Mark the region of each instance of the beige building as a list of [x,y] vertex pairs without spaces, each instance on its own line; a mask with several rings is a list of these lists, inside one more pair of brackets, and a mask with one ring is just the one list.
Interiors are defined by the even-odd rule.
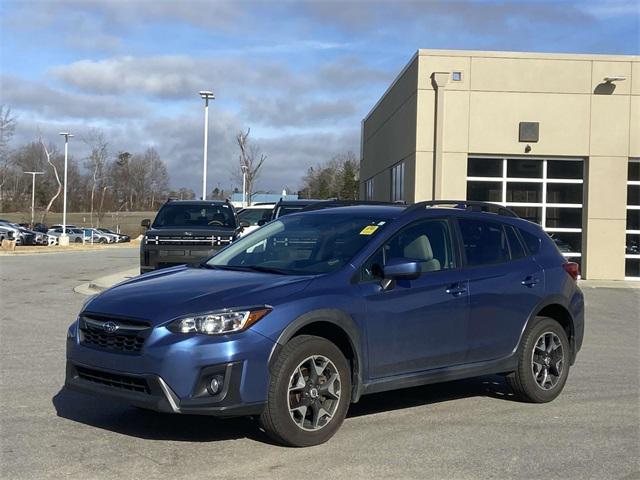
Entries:
[[640,279],[640,56],[620,56],[467,51],[419,50],[362,122],[361,195],[363,199],[412,202],[435,199],[461,199],[491,201],[508,206],[522,217],[540,223],[553,238],[566,256],[581,264],[583,279]]

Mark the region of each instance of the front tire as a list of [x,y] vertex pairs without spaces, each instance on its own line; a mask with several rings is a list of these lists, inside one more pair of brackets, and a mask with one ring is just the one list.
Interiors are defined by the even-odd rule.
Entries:
[[266,407],[259,419],[260,425],[271,438],[284,445],[296,447],[305,447],[324,443],[336,433],[345,418],[350,403],[351,391],[351,377],[348,361],[337,346],[324,338],[305,335],[301,335],[292,339],[284,346],[271,370],[271,377]]
[[570,366],[571,347],[565,331],[561,325],[554,319],[546,317],[537,317],[537,321],[525,330],[518,354],[518,369],[506,376],[507,382],[517,397],[524,401],[535,403],[544,403],[552,401],[561,393],[567,380]]

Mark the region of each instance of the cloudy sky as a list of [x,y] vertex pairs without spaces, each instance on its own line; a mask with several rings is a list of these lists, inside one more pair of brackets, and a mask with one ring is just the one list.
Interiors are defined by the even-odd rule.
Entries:
[[[586,53],[638,54],[640,50],[640,0],[560,1],[474,1],[470,0],[392,1],[284,1],[52,0],[0,1],[0,103],[10,106],[19,120],[14,146],[36,138],[38,130],[50,141],[60,142],[57,132],[67,129],[79,137],[92,126],[104,130],[112,151],[138,152],[153,145],[168,163],[173,187],[187,187],[201,193],[203,106],[197,91],[212,89],[218,97],[210,109],[209,186],[230,186],[232,166],[238,161],[234,135],[246,127],[268,158],[258,188],[265,190],[297,189],[307,167],[349,150],[359,154],[360,122],[417,48],[475,49]],[[81,141],[75,141],[70,150],[79,159],[86,153]]]

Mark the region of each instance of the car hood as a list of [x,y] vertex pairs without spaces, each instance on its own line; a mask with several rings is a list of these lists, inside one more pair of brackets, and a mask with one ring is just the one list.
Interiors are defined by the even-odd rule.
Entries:
[[313,277],[307,276],[288,276],[258,272],[248,272],[217,270],[179,266],[144,274],[115,286],[93,298],[85,307],[84,312],[110,316],[115,316],[141,319],[151,321],[153,325],[158,325],[180,316],[226,308],[251,306],[268,304],[275,305],[284,300],[290,295],[305,288]]

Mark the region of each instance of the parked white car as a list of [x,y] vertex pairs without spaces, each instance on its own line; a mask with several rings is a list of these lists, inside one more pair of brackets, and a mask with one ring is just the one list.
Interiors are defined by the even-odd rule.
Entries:
[[243,236],[261,227],[259,222],[264,221],[268,222],[270,220],[275,204],[257,204],[241,209],[237,214],[239,224],[244,227],[240,235]]

